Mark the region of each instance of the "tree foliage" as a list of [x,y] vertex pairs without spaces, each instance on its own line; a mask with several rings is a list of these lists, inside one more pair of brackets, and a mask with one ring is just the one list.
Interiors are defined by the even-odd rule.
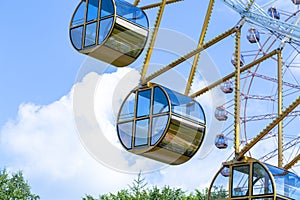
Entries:
[[[172,188],[168,186],[165,186],[161,189],[154,185],[152,188],[146,188],[147,184],[144,178],[143,179],[140,172],[138,176],[133,182],[127,189],[123,189],[117,192],[117,194],[112,194],[112,193],[101,195],[97,198],[87,195],[81,200],[171,200],[208,200],[208,187],[204,190],[200,191],[201,190],[196,190],[192,193],[188,194],[180,188]],[[227,195],[226,191],[221,188],[215,188],[214,193],[212,197],[214,199],[218,199],[225,198]]]
[[7,171],[5,169],[0,171],[0,199],[3,200],[37,200],[41,198],[38,195],[32,194],[30,190],[30,186],[28,184],[25,180],[21,171],[20,171],[16,173],[12,173],[10,176]]

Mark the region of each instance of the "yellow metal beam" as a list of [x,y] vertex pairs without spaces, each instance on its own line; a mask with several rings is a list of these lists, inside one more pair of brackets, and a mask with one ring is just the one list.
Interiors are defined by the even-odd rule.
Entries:
[[267,126],[263,130],[262,132],[261,132],[244,147],[239,153],[237,157],[237,161],[238,160],[242,159],[245,154],[257,143],[267,134],[281,121],[291,112],[300,104],[300,95],[290,106],[286,108],[286,110],[274,120]]
[[155,43],[159,28],[162,18],[164,10],[166,4],[166,0],[163,0],[160,6],[160,8],[157,15],[154,28],[148,49],[145,59],[144,64],[141,75],[141,82],[144,82],[144,80],[149,64],[151,56],[153,52],[153,48]]
[[235,27],[231,29],[218,36],[210,41],[206,43],[200,47],[181,57],[163,68],[154,73],[146,78],[142,83],[144,84],[148,82],[162,74],[167,71],[175,67],[188,59],[213,45],[220,41],[236,32],[238,29],[239,28]]
[[[280,115],[282,114],[283,98],[283,92],[282,94],[283,86],[282,88],[283,82],[282,77],[283,79],[282,70],[282,53],[280,50],[278,53],[278,64],[277,68],[278,66],[277,72],[278,70],[278,115]],[[278,167],[282,168],[283,166],[283,123],[281,120],[278,124]]]
[[[210,0],[206,14],[206,16],[203,24],[201,33],[198,44],[197,48],[201,47],[203,44],[206,34],[209,23],[211,16],[215,0]],[[185,91],[185,93],[183,94],[187,95],[189,94],[193,81],[198,63],[200,56],[200,51],[199,53],[195,55],[189,77]]]
[[298,154],[295,158],[283,167],[285,170],[288,170],[294,166],[300,159],[300,154]]
[[139,4],[140,0],[134,0],[136,1],[132,4],[135,6],[137,6]]
[[[139,7],[140,9],[145,10],[154,8],[158,7],[162,5],[162,2],[157,2],[159,3],[155,3]],[[170,4],[182,1],[184,0],[169,0],[165,2],[167,3],[165,4]]]
[[234,97],[235,95],[234,108],[234,143],[235,155],[237,156],[239,152],[240,148],[240,109],[241,105],[240,96],[240,64],[241,60],[240,43],[241,30],[240,29],[236,32],[235,49],[235,90]]
[[[235,76],[235,72],[234,72],[230,74],[229,74],[221,79],[218,80],[206,87],[198,91],[191,95],[190,96],[190,97],[194,98],[203,94],[213,88],[219,85],[224,82],[229,80]],[[248,70],[254,66],[277,54],[279,50],[275,50],[271,52],[256,60],[241,68],[240,72],[242,73],[247,70]]]

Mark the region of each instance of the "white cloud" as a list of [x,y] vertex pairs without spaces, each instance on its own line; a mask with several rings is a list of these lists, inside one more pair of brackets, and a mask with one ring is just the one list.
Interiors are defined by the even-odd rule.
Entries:
[[[96,195],[116,191],[126,187],[136,178],[136,174],[120,173],[121,169],[127,166],[128,172],[150,169],[158,169],[150,173],[144,174],[150,185],[169,185],[173,187],[180,187],[187,191],[207,187],[224,160],[228,157],[232,149],[222,151],[215,149],[207,156],[207,149],[201,150],[187,163],[177,166],[167,167],[149,159],[139,157],[120,149],[116,141],[116,134],[113,117],[118,109],[122,100],[127,94],[129,88],[136,84],[139,77],[135,70],[124,68],[114,73],[101,76],[95,73],[89,73],[81,83],[76,84],[71,92],[57,101],[45,106],[40,106],[32,104],[24,104],[20,106],[18,115],[15,121],[8,122],[1,131],[0,140],[1,150],[8,159],[5,165],[15,170],[23,169],[26,177],[32,185],[34,191],[41,195],[42,199],[79,199],[86,194]],[[91,134],[96,134],[95,129],[99,124],[109,142],[116,147],[114,152],[108,151],[105,147],[100,145],[94,148],[100,151],[95,152],[83,145],[78,136],[77,128],[84,132],[83,136]],[[85,115],[87,113],[74,113],[73,106],[74,101],[73,97],[75,89],[85,91],[77,101],[82,103],[84,109],[90,109],[95,112],[95,116]],[[113,163],[108,163],[104,166],[92,158],[100,159],[98,152],[112,157]],[[205,96],[203,103],[206,107],[210,107],[209,96]],[[213,144],[213,139],[204,145],[210,151]],[[88,98],[95,99],[95,105],[89,105]],[[207,138],[214,138],[214,135],[207,132]],[[195,86],[202,86],[202,82],[195,82]],[[111,168],[118,168],[117,172]],[[88,154],[86,150],[93,153]]]

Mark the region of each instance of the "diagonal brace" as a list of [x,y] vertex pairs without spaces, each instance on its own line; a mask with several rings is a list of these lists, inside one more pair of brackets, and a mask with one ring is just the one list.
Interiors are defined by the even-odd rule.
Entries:
[[[235,76],[235,72],[231,72],[233,73],[229,74],[221,79],[218,80],[206,87],[196,92],[189,96],[192,98],[193,98],[197,97],[215,87],[219,85],[224,82],[229,80]],[[241,68],[241,73],[246,71],[247,70],[248,70],[254,66],[277,54],[279,53],[280,49],[277,49],[273,51],[254,61]]]
[[238,27],[235,27],[231,29],[218,36],[210,41],[199,47],[187,54],[181,57],[163,68],[159,70],[153,74],[147,77],[142,83],[143,84],[144,84],[159,76],[160,75],[169,70],[184,62],[190,58],[206,49],[215,44],[234,33],[238,30]]
[[284,166],[284,169],[287,170],[288,170],[294,166],[300,159],[300,154],[298,154],[294,159]]
[[237,160],[238,160],[242,159],[245,154],[256,144],[267,134],[277,125],[291,112],[300,104],[300,96],[288,107],[287,107],[285,111],[281,114],[272,122],[261,132],[252,140],[238,153]]

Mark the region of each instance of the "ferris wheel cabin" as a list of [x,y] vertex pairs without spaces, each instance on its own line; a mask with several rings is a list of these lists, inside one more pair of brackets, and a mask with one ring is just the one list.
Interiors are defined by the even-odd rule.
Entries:
[[300,0],[292,0],[292,1],[295,5],[299,5],[300,4]]
[[[244,57],[241,53],[240,58],[240,66],[243,66],[245,62]],[[235,54],[233,53],[231,60],[232,65],[235,66],[236,66]]]
[[216,135],[215,142],[215,146],[219,149],[226,149],[228,146],[228,141],[226,137],[225,138],[224,134],[221,133],[221,134]]
[[140,9],[122,0],[82,0],[76,9],[73,15],[70,26],[70,39],[73,46],[79,52],[108,63],[118,67],[126,66],[135,61],[143,50],[145,46],[149,31],[149,23],[146,14]]
[[227,81],[225,82],[221,85],[221,89],[225,94],[232,93],[234,88],[233,87],[233,83],[231,81]]
[[200,104],[191,98],[171,90],[165,87],[155,84],[151,84],[135,90],[129,95],[122,105],[117,121],[117,130],[119,139],[124,148],[128,151],[139,155],[172,165],[182,164],[192,158],[200,147],[204,138],[206,126],[205,123],[205,114]]
[[228,118],[228,113],[225,107],[221,106],[220,106],[216,108],[215,113],[215,118],[219,120],[220,121],[226,121]]
[[279,20],[280,18],[280,14],[278,10],[274,7],[270,7],[268,10],[268,15],[271,17]]
[[293,173],[282,169],[259,161],[251,158],[245,158],[245,161],[231,161],[223,164],[223,166],[215,176],[209,189],[208,198],[210,200],[249,200],[296,200],[300,199],[300,177]]
[[250,28],[248,31],[247,36],[246,36],[249,42],[252,43],[258,43],[260,40],[260,35],[258,31],[259,30],[257,30],[254,28]]

